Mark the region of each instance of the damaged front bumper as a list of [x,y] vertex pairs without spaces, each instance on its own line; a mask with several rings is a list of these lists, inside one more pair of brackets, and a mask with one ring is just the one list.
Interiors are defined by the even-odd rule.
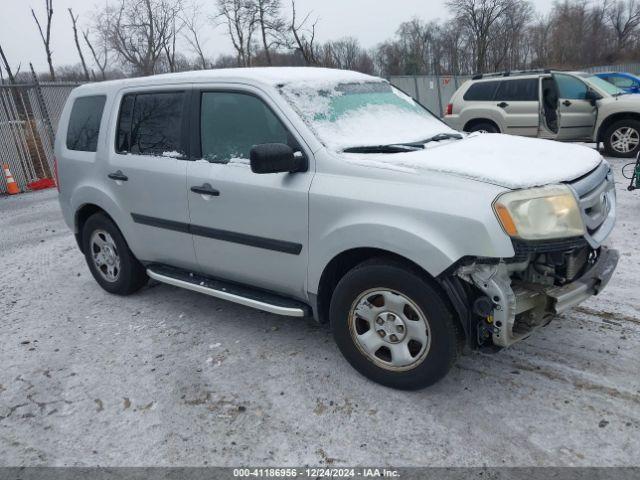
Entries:
[[461,267],[456,271],[456,275],[482,292],[485,296],[485,305],[490,305],[481,319],[479,343],[483,333],[485,337],[490,336],[494,346],[507,347],[525,338],[538,328],[547,324],[554,314],[559,314],[601,292],[610,280],[618,263],[619,255],[618,251],[604,246],[593,252],[595,258],[578,278],[574,278],[571,282],[560,285],[549,285],[518,279],[514,272],[518,267],[503,261],[492,264],[475,263]]

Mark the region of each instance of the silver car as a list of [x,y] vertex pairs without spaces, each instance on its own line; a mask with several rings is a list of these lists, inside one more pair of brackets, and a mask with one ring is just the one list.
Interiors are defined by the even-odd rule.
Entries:
[[96,282],[110,294],[132,295],[151,279],[280,315],[315,318],[318,322],[329,323],[341,352],[360,373],[377,382],[396,388],[417,389],[443,378],[463,349],[499,350],[527,337],[557,314],[601,292],[613,274],[619,255],[604,244],[614,225],[616,200],[612,172],[597,151],[583,147],[503,135],[459,134],[384,80],[353,72],[308,68],[267,68],[193,72],[90,84],[74,89],[63,111],[55,143],[60,207]]
[[568,141],[585,141],[603,143],[608,155],[620,157],[635,157],[640,150],[640,95],[631,95],[595,75],[579,72],[546,71],[512,72],[476,76],[462,85],[453,96],[448,106],[444,119],[452,128],[466,132],[481,131]]

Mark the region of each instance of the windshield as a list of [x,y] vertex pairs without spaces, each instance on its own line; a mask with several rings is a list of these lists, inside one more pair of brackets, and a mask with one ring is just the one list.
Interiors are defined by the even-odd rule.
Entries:
[[596,76],[589,76],[585,78],[586,82],[610,95],[616,95],[625,94],[626,92],[612,84],[601,78]]
[[399,144],[418,141],[442,133],[456,133],[436,118],[411,98],[386,82],[380,81],[360,83],[337,83],[320,87],[302,84],[293,84],[282,86],[280,90],[282,94],[319,138],[325,146],[337,151],[360,146]]

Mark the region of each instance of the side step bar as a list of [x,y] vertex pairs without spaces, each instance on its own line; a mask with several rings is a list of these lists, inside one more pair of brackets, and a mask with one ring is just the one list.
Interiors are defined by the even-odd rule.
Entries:
[[303,303],[267,292],[233,283],[215,279],[168,266],[154,264],[147,267],[147,275],[157,281],[208,295],[217,298],[229,301],[260,310],[279,315],[295,317],[306,317],[311,315],[310,308]]

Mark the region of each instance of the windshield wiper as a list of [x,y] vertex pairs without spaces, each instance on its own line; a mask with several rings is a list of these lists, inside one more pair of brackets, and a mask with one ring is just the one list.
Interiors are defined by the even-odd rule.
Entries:
[[460,134],[454,133],[440,133],[421,141],[417,142],[400,143],[384,145],[366,146],[351,147],[343,150],[346,153],[402,153],[415,151],[424,149],[426,144],[432,142],[436,142],[449,139],[461,139],[464,137]]
[[436,142],[449,139],[456,139],[458,140],[464,138],[461,134],[453,133],[440,133],[421,141],[409,143],[403,143],[402,145],[419,147],[422,148],[428,143],[432,142]]
[[402,153],[415,151],[424,147],[415,145],[401,144],[390,144],[388,145],[382,145],[364,146],[352,147],[342,150],[346,153]]

